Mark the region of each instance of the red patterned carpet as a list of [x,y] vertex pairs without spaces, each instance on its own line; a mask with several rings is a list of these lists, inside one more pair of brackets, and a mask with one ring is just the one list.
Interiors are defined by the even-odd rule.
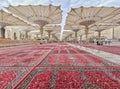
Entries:
[[36,45],[28,46],[14,47],[12,48],[0,49],[0,89],[120,89],[120,66],[111,62],[96,56],[89,53],[70,46],[64,43],[53,43],[49,44]]

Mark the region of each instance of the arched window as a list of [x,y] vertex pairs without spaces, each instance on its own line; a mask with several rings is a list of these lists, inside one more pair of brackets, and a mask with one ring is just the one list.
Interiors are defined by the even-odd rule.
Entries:
[[15,31],[14,34],[14,40],[18,39],[17,38]]

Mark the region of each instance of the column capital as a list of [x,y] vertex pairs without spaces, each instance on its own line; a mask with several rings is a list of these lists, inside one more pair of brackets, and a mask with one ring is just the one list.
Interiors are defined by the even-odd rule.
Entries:
[[71,31],[77,32],[80,30],[78,29],[74,29]]
[[100,29],[98,30],[94,30],[97,32],[101,32],[106,29]]

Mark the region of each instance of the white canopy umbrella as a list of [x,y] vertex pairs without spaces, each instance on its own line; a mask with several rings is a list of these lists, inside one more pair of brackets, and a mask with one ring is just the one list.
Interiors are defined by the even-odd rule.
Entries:
[[[59,25],[47,25],[42,28],[44,29],[43,36],[48,36],[49,41],[50,40],[51,34],[55,34],[59,33],[60,29],[61,31],[61,26]],[[34,33],[39,34],[39,29],[38,31],[39,27],[40,26],[36,26],[31,28],[37,29],[35,31],[31,31],[30,33]]]
[[70,29],[74,32],[75,36],[75,40],[77,41],[78,36],[78,32],[83,29],[84,29],[84,26],[81,26],[77,24],[76,25],[72,25],[66,24],[68,25],[65,25],[64,29],[69,30]]
[[29,25],[25,22],[14,16],[13,15],[2,10],[0,10],[0,25],[1,27],[0,34],[3,39],[5,36],[5,28],[3,27],[8,26],[17,26],[15,25],[19,26],[17,25],[22,26],[27,26]]
[[54,38],[56,36],[57,39],[60,37],[59,34],[61,30],[61,26],[59,25],[52,26],[48,25],[50,26],[45,26],[44,29],[47,33],[48,31],[48,38],[50,41],[51,35],[52,34],[54,34]]
[[36,5],[29,5],[23,6],[19,5],[21,6],[10,6],[6,9],[9,11],[26,20],[34,24],[37,24],[39,26],[41,33],[41,37],[43,34],[43,29],[44,29],[43,27],[48,24],[60,24],[62,19],[62,12],[60,8],[60,6],[56,6],[48,5],[50,6]]
[[[64,31],[63,34],[63,40],[68,40],[66,39],[70,40],[72,38],[72,35],[75,33],[72,31]],[[70,39],[69,39],[69,38],[70,38]]]
[[[112,25],[118,26],[120,21],[120,15],[119,11],[120,13],[120,8],[108,7],[79,7],[81,8],[77,8],[71,9],[71,10],[68,14],[66,22],[66,25],[75,26],[75,25],[79,25],[83,27],[84,26],[86,37],[86,42],[88,42],[88,34],[89,30],[96,30],[95,26],[102,27],[102,29],[105,29],[107,27],[114,26]],[[99,30],[100,29],[101,31],[101,28],[97,29]]]

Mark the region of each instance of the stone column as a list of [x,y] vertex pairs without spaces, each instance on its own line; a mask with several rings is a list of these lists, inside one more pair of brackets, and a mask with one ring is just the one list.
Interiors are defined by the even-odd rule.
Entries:
[[40,27],[40,32],[41,38],[42,40],[43,32],[43,26]]
[[19,32],[20,36],[20,40],[22,40],[22,34],[23,33]]
[[82,42],[82,35],[80,35],[80,42]]
[[101,31],[98,31],[98,35],[100,41],[101,38]]
[[112,39],[115,39],[115,33],[114,35],[115,31],[114,26],[113,28],[112,35]]
[[77,36],[78,38],[77,33],[79,30],[80,29],[76,29],[72,31],[76,32],[75,33],[75,40],[77,43]]
[[15,31],[13,34],[14,36],[14,40],[17,40],[17,36]]
[[28,37],[28,32],[30,31],[25,31],[25,38],[27,41]]
[[102,39],[101,38],[101,32],[105,29],[99,29],[101,30],[96,30],[98,33],[98,40]]
[[48,33],[48,39],[50,42],[51,36],[51,32],[53,31],[47,31]]
[[77,42],[77,31],[75,31],[75,39]]
[[86,39],[86,43],[88,43],[89,42],[88,37],[89,30],[88,26],[85,26],[85,31]]

